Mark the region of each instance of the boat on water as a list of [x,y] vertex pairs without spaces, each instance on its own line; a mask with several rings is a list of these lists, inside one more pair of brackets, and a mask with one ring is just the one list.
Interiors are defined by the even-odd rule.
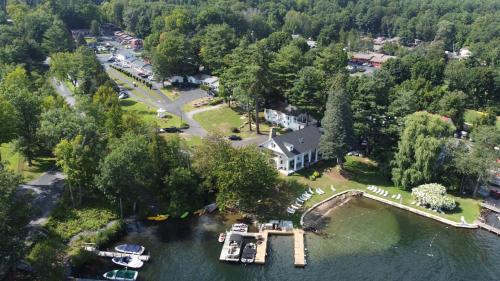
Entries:
[[241,262],[244,263],[253,263],[255,259],[256,251],[256,244],[254,243],[247,243],[244,248],[242,252]]
[[225,241],[226,235],[225,233],[220,233],[218,239],[219,242],[222,243]]
[[236,232],[248,232],[248,225],[243,223],[236,223],[238,224],[233,224],[231,230],[231,231]]
[[112,258],[112,262],[118,265],[131,268],[140,268],[143,266],[144,262],[139,259],[140,258],[134,257],[124,256],[126,257],[118,257]]
[[102,276],[105,278],[109,280],[132,281],[136,280],[138,276],[138,272],[137,271],[127,270],[113,270],[108,272],[107,272]]
[[115,247],[115,249],[116,251],[127,254],[133,254],[140,255],[144,252],[145,248],[143,246],[135,244],[122,244]]
[[230,240],[227,256],[228,258],[235,259],[235,261],[239,260],[241,253],[241,248],[243,240],[240,234],[231,234],[229,238]]
[[180,217],[181,219],[185,219],[189,214],[189,212],[187,212],[183,213]]
[[154,216],[149,216],[145,219],[152,221],[164,221],[168,219],[169,215],[159,215],[161,214]]

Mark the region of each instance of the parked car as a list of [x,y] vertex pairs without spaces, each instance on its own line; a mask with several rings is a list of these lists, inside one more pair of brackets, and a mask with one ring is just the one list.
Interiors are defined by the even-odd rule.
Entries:
[[236,141],[242,140],[242,138],[240,136],[236,135],[230,135],[228,138],[229,140]]
[[115,58],[113,56],[109,58],[108,58],[107,62],[115,62]]
[[124,92],[121,92],[118,97],[120,99],[125,99],[129,97],[128,93]]
[[180,130],[185,130],[190,128],[189,124],[185,123],[180,126],[179,127]]
[[147,74],[145,74],[141,72],[137,74],[139,75],[138,76],[142,77],[140,78],[144,78],[148,77]]

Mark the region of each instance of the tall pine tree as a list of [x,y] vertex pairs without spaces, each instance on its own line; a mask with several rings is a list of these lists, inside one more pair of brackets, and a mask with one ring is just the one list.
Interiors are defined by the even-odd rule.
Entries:
[[353,125],[350,99],[343,89],[331,89],[329,94],[325,113],[321,123],[324,129],[324,133],[320,139],[320,150],[324,159],[331,160],[335,158],[342,170],[343,168],[344,158],[348,148],[351,143],[353,134]]

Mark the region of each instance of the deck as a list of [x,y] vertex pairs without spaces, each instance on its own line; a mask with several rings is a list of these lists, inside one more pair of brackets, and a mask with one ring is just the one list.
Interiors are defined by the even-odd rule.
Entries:
[[307,264],[306,261],[305,256],[304,235],[304,231],[300,229],[295,229],[293,230],[294,238],[294,265],[297,267],[303,267]]
[[135,257],[142,261],[149,261],[150,257],[149,255],[141,255],[129,254],[111,251],[101,251],[96,248],[97,247],[91,246],[86,246],[82,247],[87,251],[96,253],[98,256],[111,258],[120,257]]

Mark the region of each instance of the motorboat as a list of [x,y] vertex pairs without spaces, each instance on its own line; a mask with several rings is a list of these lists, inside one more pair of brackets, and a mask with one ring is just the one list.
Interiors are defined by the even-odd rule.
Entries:
[[256,244],[254,243],[247,243],[244,248],[242,252],[241,262],[244,263],[253,263],[255,259],[256,251]]
[[225,233],[220,233],[218,239],[219,242],[222,243],[225,241],[226,235]]
[[105,278],[109,280],[132,281],[136,280],[138,276],[138,272],[137,271],[129,270],[113,270],[108,272],[107,272],[102,276]]
[[118,265],[119,265],[130,268],[141,268],[143,265],[145,263],[138,258],[134,256],[130,257],[129,256],[125,256],[123,257],[118,257],[112,258],[112,262]]
[[122,253],[131,254],[141,255],[144,251],[145,249],[143,246],[135,244],[122,244],[115,247],[115,250]]
[[235,259],[239,259],[240,257],[241,251],[241,247],[243,240],[240,234],[231,234],[229,238],[230,239],[227,256],[230,258]]
[[231,230],[231,231],[236,232],[247,232],[248,230],[248,225],[243,223],[236,223],[238,224],[233,224]]

